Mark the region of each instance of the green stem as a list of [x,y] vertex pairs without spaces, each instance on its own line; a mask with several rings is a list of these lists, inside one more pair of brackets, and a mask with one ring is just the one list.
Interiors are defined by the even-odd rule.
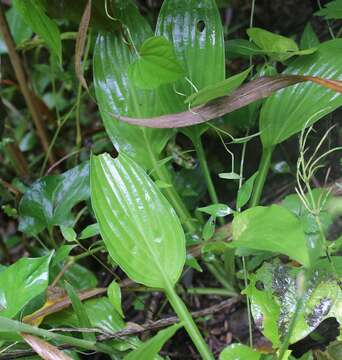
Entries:
[[233,297],[237,295],[237,294],[234,290],[234,292],[224,289],[218,288],[188,288],[187,291],[188,294],[203,295],[217,295],[227,297]]
[[249,205],[249,207],[253,207],[258,205],[259,204],[262,193],[267,175],[270,167],[272,155],[273,153],[274,147],[270,147],[268,148],[263,148],[263,151],[261,160],[259,166],[258,174],[255,182],[251,199]]
[[207,268],[216,279],[217,281],[221,283],[222,286],[226,288],[229,292],[237,294],[234,288],[227,280],[225,274],[223,274],[221,273],[217,264],[211,263],[206,263],[206,266]]
[[167,297],[172,307],[180,319],[183,323],[185,328],[197,349],[200,354],[204,360],[214,360],[213,354],[210,351],[201,334],[190,313],[181,298],[177,294],[175,290],[171,284],[167,282],[165,290]]

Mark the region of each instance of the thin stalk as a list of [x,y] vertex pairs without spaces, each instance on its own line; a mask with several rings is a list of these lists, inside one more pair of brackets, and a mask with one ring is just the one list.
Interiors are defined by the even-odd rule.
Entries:
[[[204,150],[202,140],[200,135],[195,138],[193,142],[193,143],[199,160],[202,172],[203,172],[207,187],[212,203],[216,204],[219,203],[217,194],[211,177],[209,169]],[[220,225],[224,225],[224,220],[220,217],[219,219]]]
[[[249,333],[249,344],[252,349],[253,347],[253,332],[252,323],[251,306],[249,297],[247,297],[247,302],[246,300],[247,306],[248,325]],[[246,261],[244,255],[242,258],[243,267],[244,283],[245,288],[247,288],[248,284],[247,274]]]
[[232,292],[225,289],[219,288],[188,288],[187,291],[188,294],[203,295],[217,295],[227,297],[233,297],[237,295],[236,291]]
[[217,281],[221,283],[222,286],[226,288],[229,292],[237,294],[234,288],[227,280],[225,274],[221,274],[218,266],[214,264],[209,263],[205,263],[207,268],[216,279]]
[[259,204],[262,193],[268,172],[270,167],[272,155],[273,153],[274,147],[270,147],[268,148],[263,148],[263,151],[261,160],[259,166],[258,174],[255,182],[251,199],[249,205],[249,207],[253,207],[258,205]]
[[204,360],[214,360],[214,357],[204,340],[199,330],[190,313],[185,305],[183,301],[177,294],[173,286],[167,281],[165,292],[168,299],[172,307],[180,319],[183,323],[186,330],[192,340],[198,351]]

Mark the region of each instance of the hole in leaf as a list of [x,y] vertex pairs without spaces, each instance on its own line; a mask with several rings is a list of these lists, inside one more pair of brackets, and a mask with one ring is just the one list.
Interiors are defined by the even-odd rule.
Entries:
[[255,285],[256,289],[261,290],[259,291],[263,291],[265,289],[264,285],[262,281],[258,280]]
[[198,21],[196,27],[199,32],[203,32],[205,28],[205,22],[203,20],[199,20],[201,21]]

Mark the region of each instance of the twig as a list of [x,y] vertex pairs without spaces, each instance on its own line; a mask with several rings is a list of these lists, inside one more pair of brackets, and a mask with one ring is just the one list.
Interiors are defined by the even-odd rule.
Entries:
[[[108,333],[98,336],[97,339],[98,342],[106,341],[112,339],[116,339],[128,336],[140,334],[146,331],[150,331],[155,330],[169,326],[178,322],[180,320],[175,316],[170,317],[153,322],[147,322],[143,324],[130,327],[120,330],[116,332]],[[224,310],[230,312],[234,311],[236,305],[237,305],[242,301],[243,297],[241,296],[236,296],[236,297],[226,300],[202,310],[196,311],[191,313],[193,318],[198,318],[207,316]],[[0,360],[9,360],[27,356],[34,354],[31,350],[15,350],[17,351],[5,352],[0,355]],[[74,331],[77,332],[81,330],[84,331],[88,329],[72,328],[63,328],[64,332],[70,331],[70,332]],[[72,347],[66,344],[58,347],[60,349],[68,349]]]
[[[0,31],[2,35],[8,50],[9,57],[12,65],[21,90],[28,108],[31,114],[41,143],[43,148],[47,153],[49,145],[43,122],[35,106],[34,100],[30,91],[28,85],[24,69],[22,65],[21,60],[16,50],[14,41],[9,29],[7,21],[5,17],[2,5],[0,3]],[[52,164],[55,160],[53,155],[50,151],[49,159]]]

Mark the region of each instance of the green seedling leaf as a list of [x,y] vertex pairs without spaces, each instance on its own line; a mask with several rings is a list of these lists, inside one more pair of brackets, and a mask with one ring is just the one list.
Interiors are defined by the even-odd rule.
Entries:
[[326,17],[324,18],[328,20],[330,19],[335,20],[342,19],[342,0],[335,0],[325,4],[324,8],[315,13],[316,14],[314,15]]
[[[68,283],[66,283],[66,288],[67,292],[72,304],[73,309],[77,317],[78,321],[78,327],[85,328],[90,328],[91,324],[84,306],[83,305],[81,301],[73,287]],[[96,342],[96,338],[94,333],[88,332],[83,332],[83,337],[85,340],[92,341]]]
[[203,240],[206,241],[213,237],[213,236],[215,232],[216,221],[216,217],[214,216],[210,216],[203,228],[202,235]]
[[[21,16],[19,12],[13,7],[6,12],[6,18],[12,35],[16,45],[18,45],[22,42],[28,39],[32,36],[32,30],[26,25]],[[0,54],[4,54],[8,51],[1,34],[0,35]]]
[[0,272],[0,316],[3,317],[11,318],[17,315],[19,311],[33,299],[44,292],[48,286],[49,264],[52,258],[52,254],[38,258],[22,258],[12,265]]
[[139,56],[136,61],[129,65],[128,72],[129,77],[133,84],[143,89],[154,89],[161,85],[174,82],[184,75],[184,72],[180,64],[178,63],[172,43],[163,36],[154,36],[144,41],[139,51]]
[[81,232],[78,238],[80,240],[81,240],[93,237],[98,235],[99,233],[99,227],[97,223],[93,223],[95,224],[88,225],[85,229],[84,228]]
[[120,315],[123,319],[124,317],[124,315],[121,304],[121,289],[117,282],[114,280],[109,286],[107,290],[108,297],[115,309]]
[[[163,114],[165,105],[157,99],[157,90],[144,90],[135,86],[128,76],[128,67],[136,60],[136,56],[132,50],[132,45],[127,45],[127,34],[123,31],[112,32],[112,31],[98,33],[94,53],[93,64],[94,84],[97,101],[105,128],[113,144],[118,151],[123,151],[131,157],[147,170],[154,168],[161,152],[172,134],[172,131],[157,130],[133,127],[118,121],[113,121],[111,114],[119,115],[144,117],[155,116]],[[125,24],[130,31],[130,39],[138,49],[147,38],[152,37],[153,33],[147,21],[139,12],[136,6],[130,1],[120,1],[120,6],[116,7],[115,17]],[[168,103],[173,103],[172,97],[168,97]]]
[[246,180],[238,191],[237,199],[237,203],[236,207],[239,209],[241,209],[249,200],[252,193],[254,183],[258,172],[256,172],[247,180]]
[[132,280],[150,287],[164,288],[166,283],[175,284],[181,274],[185,261],[185,239],[182,227],[173,209],[155,184],[147,175],[142,168],[126,155],[120,153],[119,158],[113,159],[107,154],[91,157],[91,199],[96,218],[99,224],[101,235],[111,257],[126,273]]
[[[337,108],[342,105],[342,96],[332,91],[328,91],[324,88],[312,83],[305,83],[289,87],[274,94],[263,104],[260,116],[260,125],[261,137],[264,147],[269,147],[280,143],[296,133],[302,130],[305,125],[310,125],[314,123]],[[315,76],[327,79],[342,79],[342,58],[338,55],[342,50],[342,39],[337,39],[320,44],[316,53],[309,56],[297,59],[287,68],[284,74],[302,74]]]
[[72,227],[62,226],[60,226],[60,229],[63,236],[65,240],[69,241],[67,242],[72,242],[76,241],[77,235],[75,231]]
[[76,245],[61,245],[63,246],[59,246],[55,253],[55,254],[52,260],[51,265],[53,267],[57,265],[61,262],[65,260],[69,255],[71,251]]
[[186,265],[194,269],[199,272],[203,272],[202,268],[201,267],[195,257],[194,258],[191,254],[187,254],[186,259]]
[[[100,329],[109,332],[113,332],[121,330],[125,325],[121,317],[114,308],[108,297],[99,297],[101,298],[91,299],[83,302],[83,306],[87,314],[92,327]],[[54,327],[59,327],[64,326],[77,328],[79,325],[78,319],[76,314],[71,307],[60,312],[50,315],[44,319],[44,324]]]
[[[278,347],[286,334],[293,315],[293,309],[295,308],[298,296],[297,292],[298,288],[297,280],[298,276],[301,272],[300,268],[282,264],[278,261],[273,264],[265,263],[255,274],[250,276],[250,283],[244,293],[248,295],[251,301],[251,307],[253,316],[256,324],[263,333],[272,343],[274,347]],[[337,321],[341,322],[341,316],[340,312],[341,306],[342,293],[337,281],[335,275],[326,269],[317,269],[313,274],[312,279],[307,279],[308,289],[302,296],[304,300],[303,308],[295,325],[290,339],[290,343],[296,342],[310,334],[325,319],[331,317],[336,317]]]
[[224,204],[215,204],[204,207],[199,208],[196,210],[206,213],[215,217],[223,217],[229,215],[233,213],[233,211],[231,208]]
[[96,277],[93,272],[89,270],[85,267],[77,263],[75,263],[67,269],[63,276],[61,280],[61,285],[63,288],[65,281],[71,284],[75,289],[82,290],[93,288],[97,287],[98,281]]
[[226,56],[229,58],[235,58],[241,56],[247,57],[251,56],[260,55],[264,55],[265,53],[264,51],[257,46],[252,42],[244,39],[232,39],[234,40],[230,40],[226,41]]
[[54,225],[71,225],[73,221],[73,217],[71,211],[74,206],[81,201],[89,198],[89,167],[88,163],[84,163],[62,174],[58,175],[45,176],[34,183],[25,193],[19,204],[19,210],[20,218],[19,229],[28,234],[37,234],[46,228],[50,230]]
[[251,67],[246,70],[242,72],[220,82],[212,85],[207,86],[198,92],[193,94],[186,99],[184,103],[189,103],[193,106],[197,106],[203,104],[220,97],[228,96],[242,84],[245,80],[251,71],[252,67]]
[[313,48],[318,46],[320,43],[320,42],[310,23],[311,22],[308,22],[305,27],[303,33],[301,37],[300,44],[301,49]]
[[130,353],[124,357],[124,360],[133,360],[150,359],[154,359],[158,354],[158,353],[166,342],[175,334],[177,330],[182,327],[182,324],[176,324],[158,332],[158,334],[141,345],[135,350]]
[[286,255],[306,266],[310,266],[310,260],[308,246],[305,237],[303,226],[299,219],[289,211],[278,205],[273,205],[269,207],[258,206],[236,214],[233,221],[232,226],[233,240],[231,244],[234,248],[247,248],[257,250],[269,251]]
[[61,63],[62,57],[62,47],[60,33],[56,23],[52,20],[46,15],[44,7],[42,1],[38,0],[13,0],[12,4],[16,10],[20,14],[22,18],[29,28],[43,39],[52,52],[57,58]]
[[224,349],[221,353],[219,359],[222,360],[241,360],[245,359],[252,360],[259,360],[261,357],[261,353],[259,353],[255,351],[249,347],[245,345],[236,343],[229,346]]
[[220,173],[219,176],[220,178],[230,180],[238,180],[242,177],[239,174],[232,172],[228,173]]

